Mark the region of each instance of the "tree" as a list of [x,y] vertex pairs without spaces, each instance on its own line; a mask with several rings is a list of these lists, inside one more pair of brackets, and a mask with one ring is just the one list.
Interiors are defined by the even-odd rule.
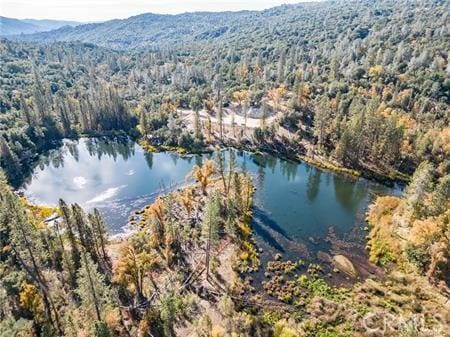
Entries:
[[296,96],[299,105],[304,108],[305,107],[308,105],[310,99],[311,91],[310,86],[307,84],[299,84],[298,91],[297,89]]
[[73,266],[73,270],[77,270],[80,266],[80,255],[77,238],[76,238],[74,226],[73,222],[72,213],[70,209],[63,199],[59,199],[59,208],[65,231],[66,230],[69,241],[71,254],[71,263]]
[[139,117],[139,123],[141,132],[144,136],[144,138],[147,134],[149,130],[149,125],[147,116],[147,112],[146,112],[144,107],[142,105],[137,109]]
[[95,321],[92,330],[93,337],[110,337],[111,335],[107,325],[102,321]]
[[152,246],[156,247],[160,246],[164,237],[166,224],[165,206],[162,198],[157,198],[154,203],[150,205],[150,206],[145,212],[150,225],[151,231],[151,237],[150,235]]
[[20,303],[21,306],[32,313],[35,319],[39,319],[40,316],[43,312],[43,304],[42,297],[39,292],[38,288],[32,284],[24,282],[21,286],[22,289],[19,295]]
[[63,230],[60,225],[60,224],[59,220],[55,221],[55,235],[56,235],[59,246],[62,256],[62,266],[64,270],[68,270],[69,276],[69,283],[71,287],[75,287],[76,283],[76,270],[74,262],[69,255],[67,251],[63,236],[64,235]]
[[[148,246],[144,244],[145,240],[137,236],[134,240],[123,245],[120,250],[120,254],[114,272],[114,280],[125,287],[132,288],[131,290],[134,292],[137,303],[142,302],[146,297],[144,294],[144,284],[143,286],[144,276],[147,274],[151,276],[152,269],[156,268],[159,264],[158,257],[151,253]],[[150,279],[156,289],[156,284],[150,278]]]
[[382,126],[383,130],[379,142],[378,152],[373,153],[380,165],[398,165],[399,160],[401,157],[401,147],[403,139],[403,133],[404,135],[403,127],[397,125],[396,119],[392,118],[383,118],[382,122]]
[[219,173],[221,177],[223,183],[223,187],[226,195],[228,194],[227,182],[226,181],[225,174],[225,170],[223,160],[223,153],[220,151],[219,151],[217,156],[218,168]]
[[220,138],[223,142],[223,112],[222,91],[222,81],[221,77],[217,72],[216,74],[213,81],[212,86],[216,94],[217,110],[217,115],[219,126],[219,132]]
[[207,118],[206,125],[207,137],[207,141],[209,142],[211,141],[212,133],[212,123],[210,115],[208,115]]
[[266,100],[263,100],[261,105],[260,124],[260,128],[263,132],[266,130],[267,124],[268,106],[268,105]]
[[[242,113],[243,108],[244,107],[244,117],[245,122],[244,129],[246,129],[247,115],[248,111],[247,110],[246,104],[245,104],[245,108],[244,103],[247,101],[248,97],[248,90],[238,90],[233,93],[233,99],[236,103],[237,101],[239,113]],[[233,111],[232,122],[233,130],[235,130],[234,116],[234,112]],[[234,137],[236,136],[234,133]]]
[[82,247],[90,254],[95,263],[99,262],[99,257],[95,248],[93,232],[91,227],[87,220],[85,213],[81,207],[77,204],[73,204],[71,208],[72,209],[73,221],[76,227],[78,236]]
[[226,195],[229,195],[230,188],[231,188],[233,173],[235,172],[236,166],[236,160],[235,155],[236,157],[235,151],[231,150],[229,150],[228,153],[228,182],[226,186],[227,186]]
[[77,277],[77,282],[78,286],[76,291],[81,301],[81,306],[88,317],[95,316],[97,321],[103,321],[102,313],[104,313],[107,306],[112,304],[112,293],[110,288],[106,284],[105,276],[99,273],[97,266],[84,248],[82,252],[83,259]]
[[211,182],[210,178],[215,172],[214,160],[207,160],[200,166],[196,165],[188,176],[188,177],[192,177],[200,184],[202,191],[204,195],[207,195],[206,189],[207,187],[210,183]]
[[102,266],[103,270],[108,271],[110,270],[110,261],[108,255],[106,251],[106,245],[108,240],[107,237],[106,224],[99,211],[95,208],[91,214],[88,214],[89,223],[92,229],[93,239],[96,252],[97,256],[99,257],[102,262]]
[[10,247],[12,254],[36,285],[42,297],[46,313],[46,318],[50,324],[60,333],[62,333],[61,325],[58,312],[51,297],[47,281],[42,273],[43,267],[43,262],[45,259],[43,246],[40,234],[37,229],[28,219],[25,210],[17,197],[8,187],[3,177],[0,177],[0,193],[1,211],[8,214],[9,223]]
[[450,174],[448,174],[439,179],[436,187],[432,197],[431,208],[431,214],[436,216],[441,214],[449,208],[450,188]]
[[432,184],[434,166],[430,163],[425,161],[420,164],[414,173],[411,182],[408,186],[405,193],[407,209],[411,217],[416,217],[420,216],[423,210],[424,202],[426,194],[429,192]]
[[196,93],[191,100],[190,105],[194,112],[194,128],[195,134],[194,134],[196,139],[201,139],[201,127],[200,116],[199,112],[202,106],[201,100],[200,99]]
[[244,202],[242,196],[242,183],[240,175],[236,172],[234,172],[233,177],[234,198],[234,203],[237,209],[240,213],[243,213],[244,209]]
[[210,257],[211,249],[217,244],[219,237],[219,227],[221,219],[220,214],[221,207],[220,200],[220,195],[217,191],[216,193],[208,198],[205,206],[205,210],[203,218],[202,227],[202,235],[206,242],[206,258],[205,262],[206,266],[206,278],[209,279],[210,267]]
[[286,54],[284,50],[280,53],[280,55],[278,63],[278,68],[277,75],[278,83],[283,83],[285,79],[285,75],[286,59]]
[[160,306],[160,316],[163,323],[164,331],[166,336],[170,336],[173,335],[173,326],[176,321],[185,314],[186,307],[180,294],[173,292],[165,294],[161,299]]
[[340,138],[335,151],[335,155],[339,161],[345,164],[351,164],[352,162],[352,138],[351,131],[349,128],[345,128]]
[[178,196],[178,198],[185,208],[188,215],[189,216],[190,216],[193,208],[193,189],[191,188],[185,188]]
[[20,99],[20,107],[23,114],[25,120],[27,124],[31,126],[33,123],[34,119],[32,114],[29,108],[29,106],[27,102],[23,96],[21,96]]
[[325,141],[328,125],[330,121],[330,116],[329,103],[326,97],[323,97],[320,101],[314,115],[314,134],[317,138],[318,150],[322,152]]
[[0,136],[0,165],[5,171],[5,173],[9,181],[17,183],[21,177],[21,165],[19,160],[16,154],[12,152],[8,144],[2,136]]

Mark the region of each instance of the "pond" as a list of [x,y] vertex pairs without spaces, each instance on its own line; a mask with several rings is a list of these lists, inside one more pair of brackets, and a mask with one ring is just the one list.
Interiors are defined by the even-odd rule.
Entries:
[[[223,152],[232,151],[238,167],[251,173],[256,187],[253,225],[257,238],[258,245],[267,259],[276,252],[294,258],[314,259],[318,251],[334,253],[344,251],[347,255],[364,254],[365,226],[364,215],[371,200],[377,195],[402,193],[398,187],[391,188],[365,180],[344,176],[321,170],[308,164],[283,160],[267,154],[255,154],[243,151],[226,150],[222,152],[226,160],[230,155]],[[68,203],[78,203],[87,209],[98,208],[107,221],[111,235],[125,232],[127,220],[132,211],[141,208],[156,198],[159,194],[187,183],[186,177],[194,165],[201,163],[203,159],[217,156],[217,154],[183,156],[175,153],[147,153],[136,143],[127,139],[115,139],[85,138],[77,141],[65,140],[63,146],[41,157],[33,173],[22,186],[23,193],[31,201],[38,204],[55,205],[60,197]]]

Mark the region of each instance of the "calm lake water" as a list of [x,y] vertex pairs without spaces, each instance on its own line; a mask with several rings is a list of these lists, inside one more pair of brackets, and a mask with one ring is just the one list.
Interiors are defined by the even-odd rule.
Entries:
[[[355,179],[321,170],[305,163],[299,163],[278,159],[270,155],[234,151],[237,165],[253,175],[256,187],[254,215],[254,228],[261,246],[265,252],[279,252],[296,257],[320,250],[327,251],[331,249],[330,235],[345,242],[364,243],[364,214],[370,201],[376,195],[401,193],[398,188],[390,188],[362,179]],[[203,159],[217,156],[217,154],[197,156],[183,156],[173,153],[146,153],[135,143],[129,140],[82,139],[78,141],[67,140],[62,147],[43,156],[32,174],[22,187],[25,194],[33,203],[55,205],[60,197],[69,203],[78,203],[87,209],[98,208],[107,220],[111,234],[122,233],[126,228],[127,219],[133,210],[141,208],[152,201],[158,194],[186,183],[185,178],[195,164],[200,164]]]

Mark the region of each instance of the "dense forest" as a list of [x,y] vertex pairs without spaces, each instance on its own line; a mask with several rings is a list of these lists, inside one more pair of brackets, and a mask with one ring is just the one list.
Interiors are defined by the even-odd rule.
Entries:
[[[373,262],[386,267],[386,276],[361,280],[349,288],[328,285],[320,265],[310,263],[300,276],[298,271],[305,261],[283,260],[277,255],[263,267],[253,239],[251,226],[253,185],[251,177],[245,173],[237,173],[231,151],[226,163],[222,154],[195,167],[190,174],[195,183],[158,198],[130,217],[130,223],[136,230],[124,240],[115,240],[107,236],[105,223],[97,209],[87,215],[78,204],[68,205],[61,199],[57,207],[51,208],[30,205],[11,190],[3,178],[0,182],[0,226],[1,234],[0,249],[1,302],[0,336],[194,336],[215,337],[238,336],[312,337],[395,336],[448,336],[449,219],[449,176],[438,178],[431,163],[420,164],[403,198],[380,196],[370,210],[367,218],[371,226],[368,248]],[[355,271],[350,263],[343,256],[338,268],[350,278]],[[252,279],[252,272],[264,267],[266,277],[259,288]]]
[[[243,285],[233,285],[233,289],[214,287],[201,294],[199,289],[206,286],[202,274],[206,275],[206,282],[211,279],[217,284],[220,280],[219,245],[229,246],[225,263],[231,278],[234,269],[239,272],[258,264],[257,252],[250,238],[250,224],[253,187],[250,176],[235,171],[233,166],[225,167],[210,160],[194,168],[191,174],[197,184],[158,198],[153,204],[135,212],[132,223],[137,229],[126,241],[114,242],[108,238],[105,223],[97,209],[87,215],[78,204],[68,205],[62,199],[55,208],[30,205],[13,192],[2,176],[0,182],[1,223],[0,260],[1,287],[0,336],[159,336],[174,336],[176,323],[183,321],[190,322],[190,329],[197,331],[208,328],[208,322],[201,322],[202,302],[218,290],[228,304],[231,300],[226,294],[241,293]],[[224,307],[224,311],[233,309]]]
[[[0,168],[0,244],[0,336],[208,336],[339,337],[362,336],[448,336],[450,223],[450,46],[449,3],[445,1],[350,0],[285,5],[262,11],[209,13],[204,12],[175,15],[144,14],[126,19],[56,29],[48,32],[12,36],[0,39]],[[253,177],[236,169],[234,159],[220,156],[194,167],[189,177],[193,183],[161,196],[129,218],[134,233],[120,241],[107,235],[107,225],[98,210],[84,211],[80,205],[60,201],[56,208],[32,205],[14,191],[32,171],[39,155],[62,144],[64,138],[119,135],[135,139],[147,151],[174,150],[185,153],[197,153],[228,146],[270,153],[357,176],[363,175],[387,182],[402,180],[408,183],[402,196],[378,196],[367,214],[368,230],[367,248],[372,263],[380,267],[380,276],[357,281],[350,288],[326,284],[320,265],[282,259],[279,255],[262,267],[252,228]],[[354,279],[353,268],[343,256],[336,262],[347,279]],[[263,287],[255,289],[251,275],[264,267]],[[384,321],[384,330],[370,328]],[[299,276],[300,265],[307,271]],[[385,321],[395,315],[397,321]]]
[[[376,1],[371,2],[358,1],[352,4],[337,2],[279,7],[265,11],[216,14],[202,13],[173,16],[138,16],[129,19],[71,28],[83,42],[48,42],[43,35],[32,35],[33,40],[46,43],[1,42],[1,94],[2,164],[11,183],[19,183],[22,172],[26,172],[32,157],[63,137],[119,131],[135,136],[140,133],[157,139],[159,144],[199,149],[212,139],[201,135],[216,135],[216,141],[254,144],[260,148],[305,155],[347,167],[396,176],[398,171],[409,175],[422,160],[429,160],[438,165],[448,165],[450,84],[448,65],[449,35],[447,3],[439,1],[413,2]],[[210,121],[199,118],[190,134],[183,129],[183,109],[205,112],[220,124],[216,132]],[[133,33],[136,39],[147,42],[131,50],[109,48],[118,46],[108,42],[108,36],[124,40],[124,47],[133,42],[127,38]],[[238,124],[233,117],[240,114],[245,121],[252,114],[262,121],[249,131],[245,123]],[[231,135],[222,124],[226,108],[232,109]],[[117,25],[121,31],[116,34],[103,33]],[[177,31],[172,42],[163,32]],[[183,29],[184,24],[199,30],[194,32]],[[204,22],[196,26],[190,25],[193,19]],[[56,30],[53,38],[58,41],[61,32]],[[213,33],[224,26],[225,34]],[[154,36],[147,39],[143,33],[153,32]],[[84,30],[90,31],[86,36],[77,33]],[[272,124],[264,121],[273,115]],[[120,24],[130,23],[123,30]]]

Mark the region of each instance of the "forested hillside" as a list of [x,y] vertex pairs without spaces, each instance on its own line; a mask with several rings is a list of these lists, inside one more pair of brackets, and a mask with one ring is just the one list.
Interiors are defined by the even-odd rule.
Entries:
[[57,29],[64,26],[75,26],[79,24],[79,23],[71,21],[47,20],[23,19],[22,20],[0,16],[0,35],[3,36],[15,35],[24,34],[29,34]]
[[[177,108],[205,109],[210,116],[221,116],[220,107],[231,106],[236,114],[246,115],[249,108],[259,111],[258,119],[275,114],[277,122],[251,131],[236,131],[233,122],[233,136],[268,147],[267,143],[280,143],[282,148],[291,148],[300,153],[321,156],[345,166],[391,174],[398,170],[409,174],[420,161],[428,159],[439,165],[448,154],[450,81],[448,56],[449,44],[448,3],[439,1],[417,2],[378,1],[374,3],[362,1],[350,4],[338,2],[283,6],[262,12],[200,13],[171,16],[143,15],[129,19],[72,28],[78,38],[113,47],[120,45],[108,42],[111,37],[121,40],[124,46],[136,46],[127,36],[131,34],[143,49],[132,51],[114,51],[85,43],[28,44],[3,40],[1,45],[2,59],[1,102],[4,156],[19,157],[13,160],[2,159],[3,165],[25,166],[31,152],[47,148],[47,141],[81,133],[114,130],[130,131],[139,119],[143,134],[159,132],[157,136],[170,145],[177,145],[181,135],[180,128],[169,137],[167,133],[169,117],[180,118]],[[47,34],[57,40],[62,35],[60,30]],[[192,144],[185,134],[182,143]],[[196,31],[184,29],[182,25],[187,25]],[[41,34],[29,37],[41,40]],[[116,25],[121,32],[113,33]],[[216,31],[223,26],[223,34]]]
[[[216,336],[331,337],[376,336],[444,336],[449,327],[450,167],[450,32],[448,1],[349,0],[298,4],[257,11],[165,15],[145,14],[121,20],[63,28],[48,32],[0,39],[0,167],[0,220],[0,336]],[[319,264],[288,260],[278,253],[262,264],[252,221],[252,176],[237,170],[234,155],[225,158],[221,153],[195,166],[188,177],[194,183],[162,196],[130,216],[129,225],[135,232],[119,241],[107,236],[107,225],[97,210],[86,213],[78,204],[68,205],[61,199],[57,208],[31,205],[14,191],[32,171],[39,155],[61,144],[64,138],[123,135],[137,140],[145,151],[171,150],[196,153],[228,146],[310,162],[318,166],[358,176],[363,175],[386,182],[411,180],[403,196],[379,196],[368,212],[368,225],[354,224],[361,239],[368,230],[368,248],[375,272],[360,278],[348,257],[320,251],[336,244],[352,248],[345,238],[334,243],[328,234],[323,243],[310,236],[310,244],[317,246],[318,261],[327,261],[337,268],[325,272]],[[348,281],[347,289],[325,283],[333,273]],[[340,187],[343,200],[354,192]],[[263,220],[278,228],[278,224],[269,218]],[[329,204],[317,211],[332,211]],[[285,235],[290,246],[296,243]]]

